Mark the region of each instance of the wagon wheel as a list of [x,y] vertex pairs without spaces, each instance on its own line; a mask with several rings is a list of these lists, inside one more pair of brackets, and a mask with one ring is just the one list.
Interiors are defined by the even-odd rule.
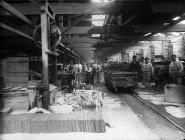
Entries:
[[[50,27],[50,31],[48,39],[50,40],[50,42],[49,49],[53,51],[54,51],[57,46],[58,46],[61,41],[61,37],[62,39],[60,28],[55,24],[51,24]],[[36,45],[36,46],[41,47],[41,25],[37,25],[34,30],[33,35],[33,40]]]

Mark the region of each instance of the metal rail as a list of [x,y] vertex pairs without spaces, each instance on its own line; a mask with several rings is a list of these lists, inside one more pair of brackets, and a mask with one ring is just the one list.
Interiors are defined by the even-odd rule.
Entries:
[[164,118],[171,123],[176,127],[182,131],[185,132],[185,129],[180,126],[173,121],[168,117],[161,113],[159,112],[161,111],[159,111],[152,106],[146,103],[143,99],[138,96],[134,94],[132,95],[147,106],[152,110],[154,111]]
[[[173,121],[168,117],[161,113],[156,109],[150,105],[145,102],[142,98],[134,94],[131,95],[140,101],[140,102],[144,103],[144,105],[148,107],[155,112],[164,118],[173,125],[177,128],[184,132],[185,132],[185,129],[180,126]],[[124,100],[124,98],[119,95],[118,95],[120,99],[127,107],[131,109],[132,108],[128,105],[127,104]]]

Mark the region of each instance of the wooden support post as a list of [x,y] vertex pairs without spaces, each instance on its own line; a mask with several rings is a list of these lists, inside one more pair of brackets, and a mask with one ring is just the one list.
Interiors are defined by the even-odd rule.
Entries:
[[[67,16],[67,22],[69,28],[72,24],[72,20],[70,15]],[[71,34],[67,36],[70,38],[73,36]]]
[[48,109],[49,101],[50,103],[49,87],[49,81],[48,68],[49,70],[48,65],[48,53],[47,53],[49,46],[48,35],[49,31],[49,27],[47,11],[46,11],[45,7],[41,7],[41,34],[42,50],[42,77],[43,91],[42,89],[43,98],[42,102],[43,108]]
[[58,57],[54,56],[52,58],[52,71],[51,80],[52,84],[57,85],[57,58]]

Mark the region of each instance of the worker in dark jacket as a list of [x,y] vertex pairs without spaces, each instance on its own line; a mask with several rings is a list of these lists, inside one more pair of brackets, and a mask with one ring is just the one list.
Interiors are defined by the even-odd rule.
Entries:
[[141,70],[140,66],[140,64],[137,60],[137,58],[134,54],[133,59],[133,61],[131,62],[129,67],[129,71],[134,72],[138,72],[139,74]]

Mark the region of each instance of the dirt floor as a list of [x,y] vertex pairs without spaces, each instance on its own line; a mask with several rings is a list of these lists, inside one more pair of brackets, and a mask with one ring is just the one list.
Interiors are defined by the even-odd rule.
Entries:
[[58,140],[64,139],[62,140],[87,140],[85,139],[92,140],[160,140],[160,138],[157,134],[150,130],[130,108],[121,102],[119,96],[112,93],[103,86],[105,85],[102,85],[95,88],[97,89],[104,92],[105,97],[104,98],[104,105],[102,109],[104,119],[107,125],[106,126],[106,132],[104,133],[85,133],[81,132],[81,133],[77,132],[69,133],[55,133],[49,134],[45,133],[39,134],[24,134],[20,133],[16,134],[5,134],[1,135],[1,139],[4,140],[16,140],[14,139],[21,140],[43,140],[49,140],[53,139]]

